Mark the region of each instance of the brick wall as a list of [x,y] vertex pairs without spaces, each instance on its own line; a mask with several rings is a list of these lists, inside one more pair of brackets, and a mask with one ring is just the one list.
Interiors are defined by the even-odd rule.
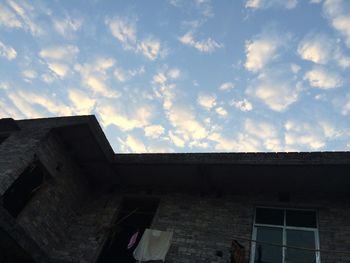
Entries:
[[[173,194],[163,196],[158,210],[152,225],[154,229],[174,231],[173,243],[167,256],[166,263],[182,263],[207,262],[214,263],[229,262],[230,255],[229,250],[233,234],[234,235],[251,239],[254,210],[255,206],[265,206],[293,208],[314,208],[318,210],[319,222],[320,248],[335,250],[350,251],[350,207],[348,198],[337,198],[324,195],[293,195],[290,203],[283,203],[278,201],[277,195],[243,195],[225,196],[221,198],[202,197],[191,195]],[[331,253],[321,253],[321,263],[341,263],[350,262],[350,255],[343,255]],[[249,261],[250,243],[243,241],[239,241],[246,249],[246,262]],[[216,256],[216,251],[222,251],[223,257]]]
[[102,243],[107,233],[102,230],[103,226],[109,225],[119,206],[119,197],[94,192],[88,183],[86,178],[75,162],[65,150],[60,139],[52,134],[42,141],[36,152],[37,157],[47,170],[51,177],[35,195],[21,213],[17,219],[18,224],[23,227],[28,234],[33,238],[40,247],[50,255],[52,259],[59,260],[58,262],[91,262]]

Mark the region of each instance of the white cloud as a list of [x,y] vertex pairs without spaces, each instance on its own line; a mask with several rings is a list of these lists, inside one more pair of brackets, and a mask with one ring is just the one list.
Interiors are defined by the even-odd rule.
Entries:
[[288,75],[287,72],[280,69],[273,70],[268,70],[262,73],[253,81],[252,85],[248,88],[247,93],[251,95],[255,96],[260,99],[269,107],[273,110],[278,111],[283,111],[287,109],[291,104],[295,103],[298,99],[299,94],[301,90],[301,83],[293,81],[293,78]]
[[349,14],[350,10],[350,6],[347,1],[341,0],[325,0],[323,6],[324,11],[331,23],[331,24],[334,28],[336,30],[345,38],[345,42],[348,47],[350,48],[350,19]]
[[246,0],[245,6],[246,8],[257,9],[265,9],[273,7],[280,7],[288,9],[292,9],[296,7],[298,3],[298,0]]
[[114,75],[118,81],[123,82],[127,81],[138,75],[144,74],[145,70],[144,66],[141,66],[141,67],[131,70],[127,70],[127,71],[121,68],[116,68],[114,71]]
[[[25,115],[18,111],[18,109],[11,103],[10,102],[0,98],[0,118],[8,118],[10,117],[16,119],[21,119],[26,118],[26,115]],[[1,83],[0,85],[1,87]]]
[[332,23],[334,28],[343,34],[346,40],[346,43],[349,48],[350,48],[350,18],[347,13],[347,15],[341,16],[334,18]]
[[279,137],[278,131],[276,127],[270,123],[264,121],[248,119],[244,121],[244,130],[246,134],[248,134],[254,138],[255,140],[258,139],[260,140],[260,144],[264,145],[265,149],[269,151],[273,151],[277,152],[282,150],[282,143]]
[[163,134],[165,129],[164,128],[163,126],[159,125],[151,125],[144,128],[144,130],[145,136],[153,138],[159,138],[159,136]]
[[186,141],[192,139],[197,140],[204,139],[208,133],[204,125],[197,120],[196,120],[195,116],[191,110],[186,108],[180,107],[173,107],[166,113],[169,121],[172,126],[176,128],[176,134]]
[[314,67],[313,69],[305,73],[304,79],[309,81],[309,84],[313,87],[323,89],[331,89],[339,87],[343,85],[343,82],[342,78],[338,73],[329,71],[322,67]]
[[268,63],[276,58],[276,54],[278,49],[281,45],[281,38],[277,38],[273,33],[268,34],[266,33],[253,40],[246,41],[245,46],[246,57],[246,61],[244,65],[247,70],[254,72],[256,72],[263,69]]
[[140,41],[137,48],[145,57],[151,60],[155,60],[156,59],[160,56],[164,56],[163,55],[165,51],[163,50],[161,50],[161,45],[160,41],[157,40],[152,38],[147,38],[147,39]]
[[47,48],[41,50],[39,54],[42,58],[50,60],[61,60],[70,61],[71,59],[76,57],[79,52],[79,48],[77,46],[71,45],[62,45],[60,46],[55,46]]
[[242,99],[244,100],[240,100],[236,101],[234,100],[229,104],[231,105],[242,111],[247,112],[245,111],[250,111],[254,108],[253,107],[252,103],[247,100],[248,99]]
[[99,94],[105,97],[110,98],[116,98],[120,96],[119,92],[110,88],[107,84],[109,77],[109,73],[115,62],[114,59],[109,58],[99,57],[90,63],[86,63],[82,65],[78,64],[75,65],[75,70],[81,74],[82,84],[86,86],[91,89],[94,93]]
[[65,37],[71,37],[73,33],[77,31],[81,28],[83,20],[76,18],[72,18],[68,16],[64,17],[66,18],[61,19],[55,18],[57,19],[53,19],[53,24],[56,31],[61,35]]
[[310,0],[310,3],[313,4],[317,4],[321,3],[322,0]]
[[130,19],[118,17],[113,19],[106,19],[106,23],[109,27],[112,34],[122,45],[125,50],[131,50],[137,53],[141,53],[150,60],[154,60],[160,57],[164,57],[166,53],[165,49],[162,46],[161,42],[153,37],[149,36],[143,39],[138,39],[137,34],[136,25],[137,19]]
[[246,134],[240,133],[236,136],[228,137],[216,132],[216,133],[209,134],[208,139],[214,142],[216,142],[215,149],[215,150],[220,151],[241,152],[257,152],[262,149],[259,140],[253,138],[253,137]]
[[176,68],[172,68],[174,69],[170,69],[167,73],[167,77],[168,76],[172,79],[174,80],[179,78],[180,76],[180,70]]
[[69,89],[68,92],[68,97],[71,102],[72,102],[72,106],[74,109],[74,113],[80,115],[91,114],[92,111],[96,104],[96,100],[88,96],[84,91],[77,89]]
[[96,76],[90,75],[91,76],[87,76],[86,79],[84,79],[85,84],[93,91],[96,93],[103,95],[103,96],[112,98],[113,97],[119,97],[119,95],[118,93],[111,90],[105,83],[105,82],[104,78]]
[[51,83],[56,79],[54,75],[50,73],[44,73],[46,74],[42,74],[41,77],[42,81],[43,81],[49,84]]
[[10,93],[9,96],[12,101],[16,106],[25,116],[29,118],[42,117],[47,116],[40,110],[33,106],[39,106],[43,108],[48,112],[56,116],[65,116],[72,115],[72,109],[68,106],[52,98],[45,94],[37,94],[33,92],[22,90]]
[[126,140],[125,143],[127,147],[131,150],[131,152],[139,153],[143,153],[147,152],[146,146],[145,146],[143,142],[134,136],[130,135],[128,135]]
[[343,104],[341,112],[343,115],[348,115],[350,112],[350,95],[348,99],[344,104]]
[[334,60],[340,67],[346,68],[350,66],[350,57],[346,56],[334,39],[324,34],[308,34],[299,44],[298,49],[298,53],[302,59],[311,61],[318,64],[327,64],[330,60]]
[[231,90],[235,87],[233,83],[231,82],[224,82],[226,83],[222,83],[219,88],[219,90],[223,91],[227,91]]
[[123,48],[128,50],[130,49],[134,49],[135,47],[137,38],[136,37],[136,20],[134,21],[128,20],[124,18],[116,18],[112,20],[107,19],[106,24],[108,25],[113,36],[122,44]]
[[293,146],[293,147],[305,149],[304,147],[307,147],[312,150],[319,150],[325,147],[328,140],[331,140],[338,137],[342,133],[334,125],[329,122],[323,120],[321,121],[306,122],[293,120],[290,120],[285,123],[285,134],[284,138],[286,146]]
[[22,73],[21,73],[23,77],[24,77],[26,81],[31,82],[31,80],[35,79],[37,76],[37,75],[36,71],[29,69],[25,69],[27,70],[22,71]]
[[110,125],[114,125],[118,127],[124,131],[128,131],[132,130],[136,128],[142,128],[149,125],[151,119],[153,115],[153,113],[150,107],[146,105],[138,105],[134,106],[130,104],[127,109],[123,109],[121,104],[113,100],[111,101],[105,101],[97,106],[97,110],[100,116],[102,124],[106,127]]
[[[7,3],[11,8],[14,12],[14,13],[8,9],[7,12],[5,10],[5,17],[10,19],[12,21],[10,22],[4,22],[4,25],[7,26],[12,27],[11,25],[17,25],[13,27],[23,28],[25,30],[30,32],[33,36],[37,36],[42,34],[43,30],[41,26],[40,26],[34,21],[35,15],[34,9],[28,2],[24,1],[20,1],[8,0]],[[2,20],[1,18],[0,21]]]
[[180,137],[175,135],[172,131],[169,131],[168,135],[170,140],[172,141],[172,143],[178,147],[182,148],[185,147],[185,140],[181,139]]
[[247,0],[245,6],[247,8],[257,9],[261,7],[262,3],[262,0]]
[[215,96],[211,95],[199,95],[197,100],[198,104],[208,110],[209,110],[215,106],[216,104],[216,100]]
[[317,34],[319,35],[309,35],[304,38],[299,44],[298,49],[298,53],[302,59],[311,61],[315,63],[322,64],[326,64],[329,60],[331,56],[332,52],[333,44],[331,39],[325,35]]
[[226,117],[228,114],[228,113],[224,108],[220,106],[221,107],[217,107],[215,110],[216,113],[222,117]]
[[8,93],[8,97],[13,104],[17,108],[19,112],[25,116],[27,118],[38,118],[45,117],[43,112],[36,109],[24,98],[15,92],[10,92],[12,93]]
[[223,44],[217,42],[211,38],[207,38],[206,40],[201,40],[199,41],[194,39],[193,33],[190,31],[183,35],[184,36],[179,37],[179,41],[184,44],[195,48],[201,52],[207,53],[211,53],[215,51],[216,49],[224,47],[223,46]]
[[152,82],[153,82],[159,85],[164,85],[166,83],[167,79],[167,78],[164,73],[161,72],[157,73],[157,74],[153,76],[153,78]]
[[16,50],[13,47],[5,45],[4,43],[0,41],[0,56],[4,57],[9,60],[11,61],[12,60],[16,58],[17,54]]
[[3,25],[10,28],[22,28],[23,26],[21,22],[17,17],[15,13],[9,9],[10,8],[4,5],[5,4],[0,4],[0,25]]
[[69,69],[70,68],[66,65],[61,63],[48,63],[48,65],[49,69],[57,75],[62,78],[66,75]]

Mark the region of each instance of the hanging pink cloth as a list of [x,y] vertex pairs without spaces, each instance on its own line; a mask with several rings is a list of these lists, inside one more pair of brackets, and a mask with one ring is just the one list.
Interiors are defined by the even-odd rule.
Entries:
[[128,244],[127,249],[129,249],[133,247],[137,239],[139,233],[138,231],[136,232],[132,235]]

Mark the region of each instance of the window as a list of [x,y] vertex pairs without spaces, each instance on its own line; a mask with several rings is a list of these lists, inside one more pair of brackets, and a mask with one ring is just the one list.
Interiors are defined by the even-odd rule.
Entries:
[[40,162],[35,162],[27,168],[16,180],[4,194],[2,198],[3,206],[12,216],[16,218],[35,194],[37,190],[39,190],[48,174],[41,164]]
[[[252,239],[259,242],[252,242],[252,246],[250,262],[253,263],[292,263],[296,262],[301,263],[320,263],[320,255],[318,251],[319,247],[318,231],[317,226],[316,211],[310,210],[281,209],[277,208],[264,208],[260,207],[256,209],[254,221],[253,234]],[[307,248],[305,249],[297,249],[299,248]]]

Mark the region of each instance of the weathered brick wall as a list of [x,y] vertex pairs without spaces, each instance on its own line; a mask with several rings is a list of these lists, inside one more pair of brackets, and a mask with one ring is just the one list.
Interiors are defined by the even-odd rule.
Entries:
[[63,260],[66,262],[90,262],[106,235],[101,226],[110,224],[113,216],[118,208],[119,197],[102,194],[94,193],[90,187],[85,177],[70,156],[63,147],[63,144],[57,136],[52,134],[42,141],[36,152],[38,158],[48,171],[52,178],[45,182],[43,186],[35,195],[18,217],[17,221],[36,242],[55,259]]
[[[47,251],[58,248],[62,244],[62,240],[68,239],[66,230],[70,222],[74,216],[74,212],[82,202],[87,193],[87,184],[80,174],[78,169],[65,153],[58,139],[53,136],[48,136],[46,140],[41,142],[40,146],[36,152],[38,158],[46,168],[52,177],[46,181],[20,214],[17,221],[37,243]],[[56,170],[57,164],[61,164],[60,171]]]
[[[318,210],[319,222],[320,248],[335,250],[350,251],[350,207],[348,198],[337,198],[325,195],[294,195],[290,203],[283,203],[278,201],[277,195],[239,195],[225,196],[221,198],[176,194],[162,196],[160,205],[152,224],[153,229],[174,231],[174,239],[166,260],[167,263],[182,263],[209,262],[214,263],[229,262],[230,253],[229,252],[232,236],[240,236],[248,239],[252,237],[252,226],[255,206],[263,206],[299,208],[314,208]],[[350,255],[344,255],[332,253],[321,253],[321,259],[323,263],[350,263]],[[249,242],[239,241],[246,249],[246,262],[249,261],[250,246]],[[223,251],[223,257],[216,256],[217,251]]]

